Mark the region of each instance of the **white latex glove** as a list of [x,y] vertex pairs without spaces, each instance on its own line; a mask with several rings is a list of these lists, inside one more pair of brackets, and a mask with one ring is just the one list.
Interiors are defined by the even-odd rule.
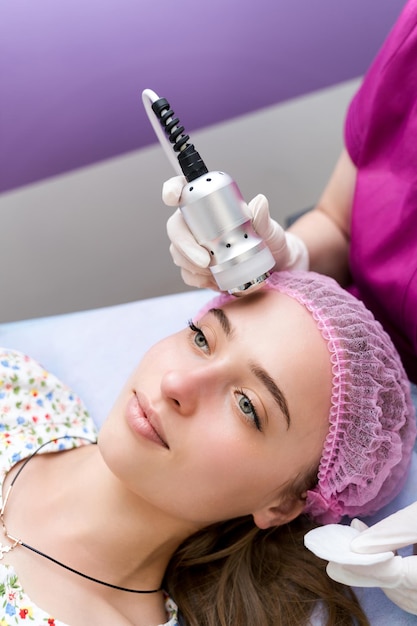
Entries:
[[[249,211],[254,229],[269,247],[276,262],[274,270],[308,269],[309,264],[308,251],[303,241],[297,236],[287,232],[275,221],[270,218],[268,201],[265,196],[259,194],[248,205]],[[197,287],[219,289],[208,267],[210,262],[210,256],[206,249],[198,244],[186,225],[180,210],[178,209],[167,221],[167,233],[171,242],[170,252],[175,264],[181,268],[181,274],[185,283]],[[165,181],[162,192],[162,199],[167,206],[178,206],[181,193],[186,181],[184,177],[178,176]]]
[[[372,565],[357,565],[329,562],[327,569],[328,575],[335,580],[352,586],[367,587],[380,587],[390,600],[409,613],[417,615],[417,556],[394,556],[389,560]],[[358,520],[353,520],[352,525],[362,532],[350,544],[351,550],[356,553],[367,554],[374,554],[392,550],[411,545],[417,542],[417,502],[378,522],[369,528]]]

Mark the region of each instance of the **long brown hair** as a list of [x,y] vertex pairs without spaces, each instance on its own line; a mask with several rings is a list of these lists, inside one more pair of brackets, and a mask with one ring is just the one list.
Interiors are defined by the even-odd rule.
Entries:
[[[368,621],[351,589],[334,581],[327,576],[324,562],[305,548],[303,541],[306,532],[317,525],[302,514],[290,523],[263,531],[256,527],[251,516],[236,519],[211,525],[187,539],[172,557],[165,576],[165,588],[178,605],[187,626],[300,626],[309,624],[314,609],[323,611],[322,623],[328,626],[370,626]],[[311,474],[289,488],[297,498],[305,491],[306,483],[311,481]]]

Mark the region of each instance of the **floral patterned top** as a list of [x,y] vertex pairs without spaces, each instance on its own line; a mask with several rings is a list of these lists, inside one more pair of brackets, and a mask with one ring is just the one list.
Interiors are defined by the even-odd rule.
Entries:
[[[57,439],[38,453],[70,449],[79,446],[95,442],[97,434],[95,426],[82,401],[66,386],[34,360],[18,352],[0,348],[0,508],[3,503],[2,487],[6,475],[13,465],[27,457],[43,444],[55,438]],[[30,623],[34,626],[67,626],[33,603],[20,584],[18,576],[13,567],[1,563],[2,554],[0,554],[0,626],[24,626]],[[178,626],[177,607],[168,596],[165,604],[169,621],[160,626]],[[2,532],[0,528],[0,544],[2,541]]]

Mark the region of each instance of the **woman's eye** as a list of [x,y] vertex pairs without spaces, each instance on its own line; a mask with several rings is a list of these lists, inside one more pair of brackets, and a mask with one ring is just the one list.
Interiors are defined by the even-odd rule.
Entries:
[[191,321],[189,321],[188,325],[191,330],[194,334],[193,340],[196,346],[201,349],[203,350],[207,350],[209,348],[207,340],[202,330],[198,327]]
[[207,347],[207,342],[204,334],[202,331],[198,331],[195,335],[194,341],[198,347],[203,348]]
[[246,394],[241,391],[237,391],[238,404],[240,409],[245,416],[245,417],[250,419],[258,430],[262,432],[262,425],[256,410],[253,404]]

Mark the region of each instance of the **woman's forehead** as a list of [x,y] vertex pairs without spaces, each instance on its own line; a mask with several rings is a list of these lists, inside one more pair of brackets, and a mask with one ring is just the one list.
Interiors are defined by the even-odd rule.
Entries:
[[273,326],[275,319],[289,318],[293,314],[303,318],[315,325],[314,320],[305,306],[289,295],[272,289],[264,289],[244,297],[228,299],[224,302],[220,301],[219,306],[227,311],[236,312],[242,315],[242,319],[247,319],[256,323],[265,322],[269,319]]
[[227,334],[232,335],[234,340],[256,349],[258,345],[264,352],[270,352],[272,356],[278,354],[287,357],[292,357],[308,361],[319,353],[324,357],[325,361],[330,360],[327,343],[320,331],[315,320],[307,308],[289,295],[270,289],[240,298],[217,299],[212,302],[212,307],[207,310],[205,320],[209,320],[212,314],[215,317]]

